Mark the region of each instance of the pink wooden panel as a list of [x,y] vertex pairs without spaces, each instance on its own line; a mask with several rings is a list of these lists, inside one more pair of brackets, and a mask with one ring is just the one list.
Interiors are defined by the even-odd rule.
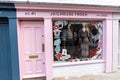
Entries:
[[52,80],[53,78],[53,38],[50,36],[54,35],[52,33],[52,26],[51,28],[52,24],[52,19],[50,18],[45,18],[44,21],[44,25],[45,39],[45,52],[46,54],[45,55],[46,59],[45,57],[46,62],[45,60],[46,64],[45,62],[46,66],[46,80]]
[[112,20],[106,20],[106,41],[105,46],[106,46],[105,50],[106,50],[105,56],[106,64],[105,68],[106,68],[105,72],[110,73],[112,70],[112,54],[113,50],[111,49],[113,49],[112,45],[113,47],[113,43],[112,39],[113,35],[112,36],[113,32],[112,34],[112,27],[113,29],[112,24]]
[[[42,44],[41,46],[42,42],[42,38],[41,40],[42,35],[41,28],[40,27],[36,27],[35,30],[35,38],[36,42],[35,40],[36,44],[35,42],[36,46],[35,48],[36,52],[42,52]],[[38,36],[39,36],[39,37],[38,38]]]
[[36,60],[36,72],[39,73],[43,72],[43,66],[39,64],[42,64],[41,60]]
[[23,29],[23,39],[24,43],[23,41],[24,50],[24,54],[22,55],[24,55],[24,59],[25,59],[24,65],[26,65],[24,73],[24,75],[32,74],[33,72],[33,68],[32,70],[33,66],[32,60],[29,60],[29,55],[31,55],[33,51],[32,47],[34,44],[32,40],[34,36],[32,32],[33,30],[31,29],[33,28],[28,25],[26,25],[22,27]]
[[25,65],[26,67],[25,66],[26,72],[25,70],[26,74],[31,74],[32,72],[32,64],[30,60],[27,60]]
[[23,34],[24,34],[23,38],[24,42],[23,43],[25,48],[24,51],[25,49],[25,54],[30,54],[31,49],[30,51],[31,47],[31,34],[30,29],[32,28],[28,27],[24,27],[23,30]]
[[[43,38],[42,35],[44,35],[43,32],[43,24],[40,22],[23,22],[21,26],[21,28],[22,32],[21,30],[22,36],[21,34],[22,38],[21,36],[23,42],[21,42],[22,44],[21,48],[24,48],[21,50],[23,50],[21,54],[22,55],[21,58],[24,59],[21,63],[22,63],[24,67],[23,68],[25,69],[21,69],[21,74],[24,74],[21,76],[26,78],[27,75],[28,79],[30,77],[39,77],[44,74],[45,76],[45,66],[44,61],[45,57],[43,52],[42,51],[42,44],[44,44]],[[38,57],[39,58],[35,58],[31,59],[30,56],[33,55],[37,55]],[[20,66],[22,66],[21,64]]]

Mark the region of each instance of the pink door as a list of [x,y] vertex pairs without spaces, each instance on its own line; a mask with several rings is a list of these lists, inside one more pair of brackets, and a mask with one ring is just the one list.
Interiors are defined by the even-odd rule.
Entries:
[[21,27],[20,32],[21,30],[21,50],[20,57],[21,65],[20,63],[21,69],[20,71],[22,79],[25,78],[31,78],[45,76],[45,60],[44,45],[44,34],[43,30],[44,32],[43,28],[44,30],[43,22],[36,22],[32,21],[34,22],[22,22],[20,23]]

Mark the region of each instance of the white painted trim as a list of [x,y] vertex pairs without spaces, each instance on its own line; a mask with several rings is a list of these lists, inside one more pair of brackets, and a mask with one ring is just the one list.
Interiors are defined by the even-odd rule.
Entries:
[[[28,3],[26,2],[33,3],[55,3],[68,4],[78,4],[91,5],[101,5],[114,6],[119,6],[120,0],[6,0],[4,1],[13,2],[21,2]],[[1,0],[3,1],[5,0]]]
[[53,68],[54,67],[67,66],[76,65],[80,65],[91,64],[100,63],[104,63],[106,61],[104,60],[91,60],[89,61],[84,61],[72,62],[58,62],[53,64]]
[[40,74],[34,75],[35,74],[31,75],[26,75],[22,77],[25,78],[32,78],[41,77],[45,77],[45,74]]
[[119,38],[118,40],[119,30],[119,25],[120,13],[113,13],[113,53],[112,57],[113,55],[112,66],[112,71],[114,72],[118,70],[118,45],[120,44],[118,42]]

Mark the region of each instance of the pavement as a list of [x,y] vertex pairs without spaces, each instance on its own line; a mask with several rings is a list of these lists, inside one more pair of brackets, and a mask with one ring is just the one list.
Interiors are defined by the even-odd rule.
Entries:
[[55,78],[52,80],[120,80],[120,71],[116,72],[110,73],[104,73],[92,74],[88,74],[76,76],[69,77],[59,78]]

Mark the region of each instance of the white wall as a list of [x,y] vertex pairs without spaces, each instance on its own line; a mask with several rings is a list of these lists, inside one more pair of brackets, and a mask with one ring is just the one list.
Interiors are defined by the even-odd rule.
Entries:
[[119,50],[118,46],[119,44],[118,39],[119,41],[118,37],[119,33],[119,29],[120,27],[119,27],[120,13],[113,13],[113,71],[117,71],[118,63],[118,48]]
[[120,44],[119,46],[120,42],[120,23],[119,21],[118,32],[118,66],[120,69]]
[[79,76],[87,74],[92,74],[101,73],[105,71],[105,63],[95,63],[93,64],[84,64],[76,65],[66,66],[58,67],[54,67],[53,72],[55,78],[58,77],[64,77],[75,76]]
[[[119,6],[120,4],[120,0],[8,0],[6,1],[11,1],[24,2],[22,1],[27,2],[27,1],[32,2],[45,2],[50,3],[48,2],[53,3],[63,3],[76,4],[84,4],[97,5],[110,5]],[[2,0],[0,0],[0,1],[4,1]]]

